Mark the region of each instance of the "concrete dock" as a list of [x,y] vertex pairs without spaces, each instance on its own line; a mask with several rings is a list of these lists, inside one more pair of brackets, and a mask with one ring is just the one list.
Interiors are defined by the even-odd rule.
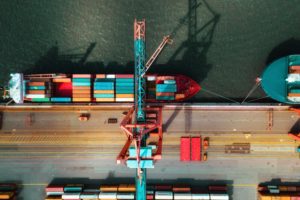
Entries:
[[[300,160],[296,149],[299,143],[288,137],[287,133],[296,126],[299,126],[299,115],[287,106],[245,106],[181,105],[171,105],[163,107],[164,140],[163,145],[163,159],[155,164],[155,169],[148,171],[148,182],[180,181],[184,180],[189,183],[207,184],[218,182],[229,184],[232,200],[251,200],[256,199],[256,187],[258,183],[280,178],[284,181],[292,181],[299,180]],[[97,180],[118,179],[133,181],[135,171],[128,169],[122,165],[116,165],[116,157],[124,144],[126,138],[119,128],[119,124],[124,115],[131,105],[118,106],[44,106],[38,108],[34,106],[24,106],[0,107],[2,118],[0,134],[0,148],[1,170],[0,181],[10,181],[19,183],[22,187],[19,199],[43,199],[45,186],[54,179],[61,178],[85,178]],[[191,163],[179,162],[179,137],[188,135],[210,137],[210,146],[208,150],[208,158],[207,162]],[[225,146],[235,143],[250,143],[250,154],[231,154],[225,152]],[[78,117],[81,112],[88,112],[92,115],[88,122],[79,122]],[[118,118],[118,124],[107,124],[108,118]]]

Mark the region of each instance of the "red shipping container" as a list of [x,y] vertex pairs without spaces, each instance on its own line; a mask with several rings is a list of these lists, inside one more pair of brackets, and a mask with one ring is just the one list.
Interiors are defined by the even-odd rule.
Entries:
[[160,191],[172,190],[172,186],[170,185],[156,185],[155,188],[155,190]]
[[300,200],[300,196],[291,196],[291,200]]
[[134,78],[134,75],[132,74],[116,74],[116,78]]
[[222,185],[218,186],[209,186],[209,191],[227,191],[227,186],[225,185]]
[[190,161],[191,151],[191,146],[190,141],[191,143],[191,138],[189,137],[181,137],[180,152],[180,161]]
[[49,186],[45,188],[45,191],[48,192],[64,192],[64,187],[62,186]]
[[147,200],[153,200],[154,199],[154,195],[152,194],[147,194],[146,197]]
[[201,137],[192,137],[191,142],[191,160],[194,161],[201,161]]
[[45,86],[45,82],[28,82],[28,86]]

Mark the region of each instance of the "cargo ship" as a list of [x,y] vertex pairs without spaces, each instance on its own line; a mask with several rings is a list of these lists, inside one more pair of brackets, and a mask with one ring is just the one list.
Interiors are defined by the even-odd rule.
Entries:
[[[9,82],[9,94],[16,104],[20,104],[28,102],[47,103],[66,103],[87,102],[91,103],[112,102],[134,102],[134,74],[32,74],[26,75],[19,73],[13,73]],[[177,102],[184,101],[194,96],[200,90],[200,86],[195,81],[188,77],[183,75],[166,76],[158,75],[145,75],[146,84],[146,102]]]
[[290,56],[283,57],[276,60],[267,66],[261,78],[261,84],[263,89],[269,97],[283,103],[290,104],[300,104],[300,55],[288,55]]

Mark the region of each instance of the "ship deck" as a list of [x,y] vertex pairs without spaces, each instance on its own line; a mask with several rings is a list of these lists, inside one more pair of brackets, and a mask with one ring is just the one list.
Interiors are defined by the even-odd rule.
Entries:
[[[190,183],[206,184],[213,183],[212,179],[220,182],[229,184],[232,198],[236,199],[253,200],[256,196],[256,184],[279,177],[287,181],[292,181],[300,178],[298,174],[300,164],[299,156],[294,149],[300,144],[288,138],[287,133],[295,126],[299,125],[300,117],[287,106],[263,105],[240,106],[224,105],[220,106],[210,105],[186,105],[176,104],[163,107],[164,136],[163,159],[157,163],[155,169],[148,171],[148,182],[161,182],[162,179],[171,182],[181,182],[186,181]],[[45,105],[38,108],[34,106],[1,106],[0,111],[2,115],[0,134],[0,156],[1,162],[0,169],[0,180],[9,180],[19,183],[22,187],[20,195],[21,199],[42,199],[44,195],[43,188],[54,179],[85,182],[99,180],[115,180],[124,181],[133,180],[135,171],[116,165],[115,159],[125,141],[125,136],[120,130],[118,124],[107,124],[107,118],[112,117],[117,118],[119,123],[123,116],[122,113],[130,108],[131,104],[113,105],[97,106],[78,105],[68,106],[55,106]],[[188,135],[195,136],[200,135],[210,137],[210,147],[208,151],[208,161],[201,163],[185,163],[179,162],[179,137]],[[224,146],[235,142],[242,143],[250,143],[251,149],[251,154],[229,154],[224,152]],[[79,113],[87,111],[92,115],[88,122],[79,122],[77,118]]]

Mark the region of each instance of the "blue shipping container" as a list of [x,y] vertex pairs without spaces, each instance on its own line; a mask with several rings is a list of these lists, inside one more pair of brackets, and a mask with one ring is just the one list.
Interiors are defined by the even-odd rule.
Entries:
[[114,90],[114,86],[94,86],[94,90]]
[[72,82],[89,82],[92,80],[89,78],[74,78],[73,77]]
[[177,90],[177,88],[175,84],[157,84],[156,87],[156,91],[159,92],[176,92]]
[[114,98],[114,94],[94,94],[94,97],[97,98]]
[[174,96],[156,96],[156,99],[159,100],[174,100]]
[[47,88],[44,86],[28,86],[28,89],[31,90],[44,90]]
[[71,98],[69,97],[52,97],[51,100],[51,102],[71,102]]
[[91,86],[91,83],[89,82],[73,82],[72,85],[75,86]]

